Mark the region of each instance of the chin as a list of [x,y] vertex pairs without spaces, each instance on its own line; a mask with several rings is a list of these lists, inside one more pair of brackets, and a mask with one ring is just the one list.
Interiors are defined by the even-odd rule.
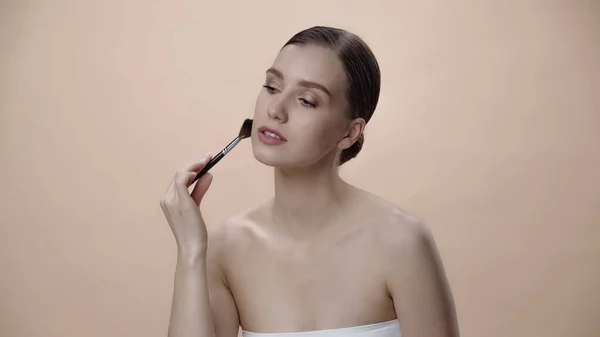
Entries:
[[320,161],[312,161],[307,158],[303,158],[303,159],[295,157],[289,155],[289,152],[277,149],[265,148],[259,146],[253,148],[253,153],[256,160],[263,164],[274,168],[297,169],[307,169],[312,167]]
[[252,147],[254,158],[259,162],[267,166],[278,168],[308,168],[328,158],[321,156],[315,153],[311,153],[306,149],[291,148],[285,145],[273,146],[264,144],[258,139],[256,137],[252,137]]
[[253,146],[253,150],[254,158],[259,162],[265,165],[272,167],[277,167],[286,166],[284,160],[283,156],[283,152],[277,153],[274,151],[264,151],[269,149],[264,149],[259,147]]
[[289,159],[287,154],[286,149],[279,146],[271,146],[263,144],[254,134],[251,139],[252,145],[253,154],[256,160],[261,163],[268,166],[275,167],[287,166],[286,163]]

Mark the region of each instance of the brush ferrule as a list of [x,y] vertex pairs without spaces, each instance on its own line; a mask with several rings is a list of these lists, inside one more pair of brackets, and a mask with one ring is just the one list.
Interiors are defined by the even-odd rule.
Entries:
[[240,142],[240,138],[238,137],[236,137],[231,143],[224,148],[223,153],[224,154],[226,154],[232,149]]

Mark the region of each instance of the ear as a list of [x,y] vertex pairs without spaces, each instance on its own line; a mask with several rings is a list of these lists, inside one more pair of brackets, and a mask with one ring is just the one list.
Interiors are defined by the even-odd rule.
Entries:
[[356,142],[359,137],[364,131],[366,123],[364,119],[360,118],[357,118],[350,121],[347,126],[346,131],[346,135],[338,142],[337,147],[342,150],[348,149]]

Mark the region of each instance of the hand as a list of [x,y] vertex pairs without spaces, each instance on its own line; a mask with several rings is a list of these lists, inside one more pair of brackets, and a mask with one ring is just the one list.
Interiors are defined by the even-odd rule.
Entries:
[[201,214],[200,207],[201,200],[207,191],[212,181],[212,175],[208,172],[197,181],[190,195],[188,188],[195,177],[209,161],[212,156],[209,152],[200,161],[190,164],[175,174],[169,186],[163,199],[159,201],[164,214],[177,242],[178,250],[180,254],[186,254],[193,257],[199,254],[206,254],[207,244],[207,229]]

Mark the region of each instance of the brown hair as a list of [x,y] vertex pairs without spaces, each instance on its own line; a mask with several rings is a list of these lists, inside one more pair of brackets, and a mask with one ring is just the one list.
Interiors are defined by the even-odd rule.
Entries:
[[[380,90],[380,71],[378,63],[373,53],[364,41],[358,36],[343,29],[323,26],[317,26],[298,32],[282,47],[292,44],[298,45],[311,44],[329,48],[337,54],[345,70],[347,83],[346,97],[350,107],[349,112],[349,118],[363,118],[367,124],[374,112],[378,102]],[[361,151],[364,141],[364,136],[362,133],[351,147],[342,151],[339,160],[339,166],[355,157]]]

